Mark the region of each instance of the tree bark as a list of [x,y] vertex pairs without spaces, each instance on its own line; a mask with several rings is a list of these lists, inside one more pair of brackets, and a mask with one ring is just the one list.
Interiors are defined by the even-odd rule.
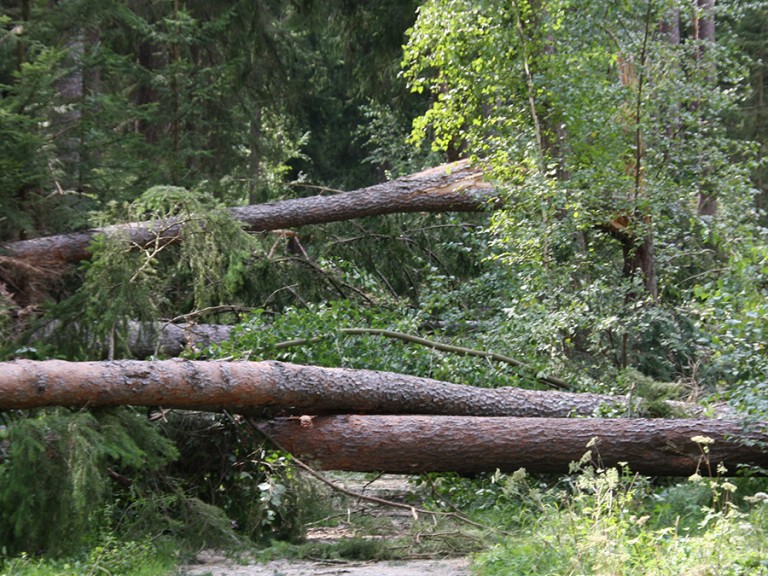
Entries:
[[[500,470],[508,473],[524,467],[528,472],[567,473],[571,462],[579,461],[587,451],[591,451],[591,462],[601,467],[616,466],[625,461],[632,472],[660,476],[686,476],[698,472],[703,475],[717,474],[717,464],[723,463],[733,475],[740,463],[768,467],[768,452],[753,443],[745,444],[743,438],[764,443],[768,441],[768,434],[761,432],[745,433],[740,423],[714,420],[501,418],[494,417],[340,415],[311,418],[281,418],[256,424],[259,430],[285,450],[322,469],[366,472],[413,473],[452,471],[467,474]],[[700,444],[692,440],[696,435],[714,439],[705,458]]]
[[[467,160],[449,165],[445,165],[363,189],[326,196],[322,195],[229,209],[230,214],[250,231],[265,231],[395,213],[423,212],[482,211],[495,196],[494,187],[483,181],[483,171],[470,166]],[[143,246],[160,239],[162,244],[178,241],[182,222],[176,218],[160,221],[119,224],[97,229],[1,244],[0,251],[14,258],[23,259],[29,264],[76,262],[90,258],[90,244],[96,235],[125,236],[130,242]]]
[[395,373],[298,365],[273,361],[251,362],[215,362],[182,360],[81,362],[17,360],[0,364],[0,410],[40,408],[50,406],[89,407],[130,405],[232,412],[249,415],[310,415],[348,413],[391,414],[422,414],[539,417],[591,416],[604,407],[618,413],[637,413],[637,406],[628,407],[628,397],[583,393],[524,390],[512,387],[485,389]]
[[[158,355],[169,357],[179,356],[183,351],[191,349],[202,350],[213,344],[218,344],[226,340],[231,336],[234,326],[213,324],[159,322],[152,324],[130,321],[125,335],[127,352],[131,358],[145,358]],[[71,331],[62,336],[59,332],[62,322],[55,320],[32,333],[28,340],[29,342],[40,341],[58,343],[64,338],[71,337]],[[109,348],[109,342],[97,342],[104,356]]]
[[[83,408],[135,405],[231,412],[264,418],[279,415],[275,420],[259,422],[259,429],[286,450],[328,469],[408,473],[449,470],[464,473],[497,470],[511,471],[521,467],[540,472],[566,472],[569,463],[580,459],[592,437],[599,437],[595,457],[605,466],[627,461],[633,470],[644,474],[673,475],[693,473],[703,453],[689,438],[698,434],[715,439],[708,458],[713,466],[723,461],[728,466],[744,463],[768,467],[768,458],[758,443],[741,444],[742,425],[732,420],[674,420],[565,418],[574,415],[589,416],[604,405],[619,411],[626,409],[627,398],[555,391],[529,391],[512,388],[483,389],[392,373],[295,365],[277,362],[196,362],[180,360],[160,361],[71,362],[19,360],[0,364],[0,410],[25,409],[57,405]],[[752,431],[750,440],[766,443],[768,435]],[[366,413],[375,415],[351,415],[342,413]]]
[[[704,84],[714,89],[716,85],[716,69],[714,61],[710,55],[716,42],[715,33],[715,27],[714,0],[696,0],[693,19],[694,31],[694,39],[698,41],[697,62],[703,73]],[[718,209],[718,199],[715,186],[707,181],[712,171],[708,158],[701,158],[703,183],[699,192],[697,211],[700,216],[716,216]],[[696,109],[700,106],[702,102],[697,102]],[[699,121],[704,124],[704,118]]]

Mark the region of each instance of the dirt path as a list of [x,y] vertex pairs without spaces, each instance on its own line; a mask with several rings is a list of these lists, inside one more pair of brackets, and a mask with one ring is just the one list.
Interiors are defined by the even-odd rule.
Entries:
[[[343,576],[471,576],[468,557],[369,561],[347,560],[271,560],[267,562],[246,562],[230,559],[213,551],[204,551],[198,555],[195,563],[185,566],[176,573],[180,576]],[[348,502],[347,514],[351,516],[353,522],[342,522],[335,526],[315,527],[308,530],[307,541],[331,543],[355,537],[391,540],[412,533],[415,517],[407,510],[372,506],[369,502]],[[389,500],[401,501],[413,491],[406,477],[394,475],[384,475],[370,482],[357,477],[340,479],[338,484],[359,493]],[[354,524],[354,517],[375,517],[377,529],[364,536]],[[428,539],[429,534],[416,531],[414,538]],[[423,551],[412,549],[416,554]]]
[[277,560],[262,564],[241,565],[230,562],[223,558],[211,557],[210,562],[186,568],[178,574],[183,576],[337,576],[471,576],[467,559],[419,560],[368,562],[318,562]]

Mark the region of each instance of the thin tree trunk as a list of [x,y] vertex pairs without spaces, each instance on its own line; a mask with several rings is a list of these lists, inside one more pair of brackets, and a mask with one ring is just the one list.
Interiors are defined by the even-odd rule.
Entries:
[[[363,189],[326,196],[322,195],[229,209],[230,214],[250,231],[265,231],[395,213],[423,212],[482,211],[498,198],[491,185],[483,181],[483,171],[469,166],[467,161],[445,165]],[[121,224],[86,231],[1,244],[0,251],[12,257],[24,259],[27,264],[77,262],[90,258],[89,245],[97,235],[122,236],[129,242],[144,246],[159,239],[164,243],[178,242],[182,221],[170,220]]]
[[[506,418],[490,417],[341,415],[310,418],[281,418],[256,424],[261,432],[282,448],[322,469],[367,472],[414,473],[450,471],[468,474],[499,471],[510,472],[523,468],[530,472],[567,473],[572,462],[579,462],[588,451],[592,454],[588,461],[600,467],[615,466],[625,462],[633,473],[663,476],[688,476],[698,471],[701,475],[716,475],[718,464],[723,463],[732,475],[741,463],[768,467],[768,453],[758,444],[768,442],[768,434],[761,432],[746,433],[738,422],[711,420]],[[714,441],[706,446],[708,453],[705,458],[702,444],[692,440],[699,435]],[[745,436],[752,442],[741,442]]]
[[[659,31],[664,42],[670,46],[673,50],[677,50],[681,43],[681,34],[680,11],[678,6],[671,7],[662,20],[659,26]],[[673,141],[681,138],[681,103],[678,101],[671,101],[666,115],[668,120],[665,131],[668,142],[668,146],[671,147]],[[672,64],[674,72],[679,73],[679,65]],[[669,62],[675,62],[675,58],[669,58]]]
[[170,58],[171,78],[170,83],[172,114],[171,122],[172,146],[171,180],[174,185],[179,185],[179,174],[181,170],[180,148],[180,125],[181,121],[180,106],[179,72],[180,52],[179,41],[180,29],[178,24],[179,12],[179,4],[178,0],[173,0],[173,11],[174,19],[177,23],[174,32],[175,37],[171,45],[170,54]]
[[660,24],[659,29],[665,41],[671,45],[678,46],[681,40],[680,29],[680,10],[678,6],[672,6],[664,17]]
[[[515,388],[485,389],[395,373],[297,365],[273,361],[241,362],[186,361],[182,360],[81,362],[17,360],[0,364],[0,410],[39,408],[49,406],[94,407],[125,405],[156,406],[258,415],[271,414],[309,415],[357,412],[373,414],[424,414],[541,417],[589,416],[606,407],[616,413],[636,413],[637,406],[628,407],[628,397],[554,391],[534,391]],[[691,415],[699,412],[695,406],[679,403],[669,403],[670,408],[688,410]]]
[[86,46],[85,33],[81,26],[75,25],[68,33],[65,43],[67,53],[63,63],[67,71],[56,83],[59,101],[51,119],[51,124],[54,128],[58,158],[64,173],[57,173],[53,166],[50,167],[58,192],[62,193],[66,190],[79,189],[81,181],[82,114],[84,95],[84,66]]
[[158,140],[158,133],[155,125],[145,117],[145,111],[153,104],[157,102],[157,96],[153,87],[150,78],[154,76],[155,70],[155,65],[153,57],[154,47],[148,39],[144,39],[138,46],[136,55],[139,66],[145,71],[144,78],[139,80],[135,95],[135,99],[141,113],[135,124],[135,131],[142,135],[146,143],[152,145],[156,144]]
[[[698,65],[701,71],[705,90],[716,85],[716,70],[714,61],[710,56],[715,40],[714,0],[696,0],[693,22],[695,40],[699,43],[697,55]],[[717,214],[718,206],[717,194],[712,183],[708,182],[712,171],[706,158],[700,160],[702,167],[702,177],[703,181],[699,193],[697,210],[699,215],[706,216],[713,216]]]
[[[235,327],[231,325],[159,322],[153,323],[144,323],[130,320],[127,325],[125,346],[130,357],[139,359],[151,356],[178,357],[184,350],[202,350],[213,344],[218,344],[228,339]],[[60,342],[64,338],[71,338],[72,334],[85,333],[83,340],[88,340],[87,331],[80,326],[67,326],[68,330],[61,334],[62,322],[55,320],[30,334],[28,341],[44,341],[50,343]],[[103,353],[107,352],[108,346],[107,342],[97,342],[95,347]]]
[[249,161],[250,165],[249,204],[253,205],[264,202],[266,198],[263,192],[264,187],[261,164],[262,117],[262,112],[260,107],[256,106],[251,115],[250,134],[250,142],[251,148]]
[[16,67],[17,71],[21,72],[22,66],[26,59],[26,43],[21,36],[26,32],[26,28],[31,15],[31,0],[21,0],[21,19],[22,23],[20,28],[16,28],[19,37],[17,40],[17,58]]

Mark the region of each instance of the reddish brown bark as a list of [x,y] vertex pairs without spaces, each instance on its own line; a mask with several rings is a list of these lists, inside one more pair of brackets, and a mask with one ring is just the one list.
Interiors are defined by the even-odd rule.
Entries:
[[[740,445],[741,426],[736,422],[720,420],[566,419],[570,415],[588,415],[606,404],[619,411],[625,407],[626,398],[554,391],[543,392],[514,389],[483,389],[391,373],[294,365],[277,362],[196,362],[180,360],[144,362],[139,361],[83,362],[17,360],[0,364],[0,410],[53,406],[93,407],[129,404],[214,411],[223,410],[250,415],[296,415],[259,424],[260,429],[288,451],[316,461],[325,468],[365,471],[376,470],[407,473],[445,469],[468,473],[497,469],[512,470],[522,466],[532,471],[557,472],[566,470],[568,463],[581,457],[589,440],[597,435],[599,455],[606,466],[627,460],[635,471],[650,474],[688,474],[694,470],[701,452],[689,439],[696,434],[714,438],[710,461],[731,466],[742,462],[768,466],[768,459],[760,447]],[[338,416],[348,412],[363,412],[380,416]],[[766,434],[752,434],[752,438],[766,443]]]
[[[627,397],[596,394],[553,391],[532,391],[512,387],[485,389],[395,373],[298,365],[274,361],[250,362],[189,361],[185,360],[79,362],[18,360],[0,364],[0,409],[23,409],[50,406],[91,407],[125,405],[158,406],[215,411],[226,410],[246,414],[323,414],[356,412],[386,414],[410,413],[456,415],[545,417],[591,416],[603,407],[618,413],[630,412]],[[669,401],[669,408],[695,416],[701,410],[694,405]],[[631,412],[636,413],[638,407],[633,404]]]
[[[493,187],[483,181],[483,172],[472,167],[465,161],[449,165],[445,165],[363,189],[326,196],[322,195],[229,209],[231,216],[242,222],[245,228],[252,231],[264,231],[394,213],[423,212],[483,211],[494,196]],[[133,243],[144,246],[159,239],[166,243],[178,241],[182,222],[170,219],[161,221],[121,224],[86,231],[8,243],[0,245],[0,252],[29,263],[56,263],[81,261],[90,258],[89,246],[96,235],[123,236]]]
[[[309,418],[280,418],[258,424],[258,428],[282,448],[320,468],[366,472],[415,473],[441,471],[468,473],[500,471],[511,472],[523,467],[530,472],[564,473],[590,449],[594,464],[607,467],[626,462],[632,471],[647,475],[686,476],[698,471],[703,475],[716,472],[717,464],[723,463],[732,474],[740,463],[768,467],[768,453],[757,447],[739,442],[744,435],[741,425],[735,422],[712,420],[504,418],[497,417],[340,415]],[[704,436],[715,440],[709,447],[708,460],[703,458],[701,446],[691,439],[695,436]],[[768,434],[755,432],[748,435],[750,439],[768,442]],[[594,447],[587,448],[594,438]]]
[[0,409],[20,409],[54,406],[90,407],[125,405],[162,406],[170,408],[187,408],[210,411],[226,410],[246,414],[321,414],[355,412],[386,414],[410,413],[497,416],[564,417],[571,415],[590,415],[605,405],[620,411],[626,409],[626,397],[553,391],[531,391],[514,388],[484,389],[394,373],[297,365],[273,361],[255,362],[213,362],[180,360],[83,362],[18,360],[0,364]]

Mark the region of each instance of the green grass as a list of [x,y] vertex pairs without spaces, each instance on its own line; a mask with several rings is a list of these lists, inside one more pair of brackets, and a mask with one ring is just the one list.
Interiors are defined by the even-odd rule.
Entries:
[[[479,576],[552,575],[592,575],[705,576],[768,575],[768,505],[761,492],[739,495],[739,486],[754,491],[754,482],[692,477],[688,482],[668,487],[655,486],[645,479],[614,469],[595,472],[585,468],[564,485],[543,489],[531,488],[520,475],[506,487],[509,500],[506,509],[497,511],[499,523],[505,522],[513,527],[498,544],[475,557],[474,566]],[[520,514],[518,508],[527,506],[537,510],[533,515]]]
[[34,558],[24,553],[17,557],[5,560],[0,566],[0,576],[159,576],[169,574],[175,564],[172,554],[159,549],[149,542],[120,542],[108,537],[105,542],[78,557],[62,559]]

